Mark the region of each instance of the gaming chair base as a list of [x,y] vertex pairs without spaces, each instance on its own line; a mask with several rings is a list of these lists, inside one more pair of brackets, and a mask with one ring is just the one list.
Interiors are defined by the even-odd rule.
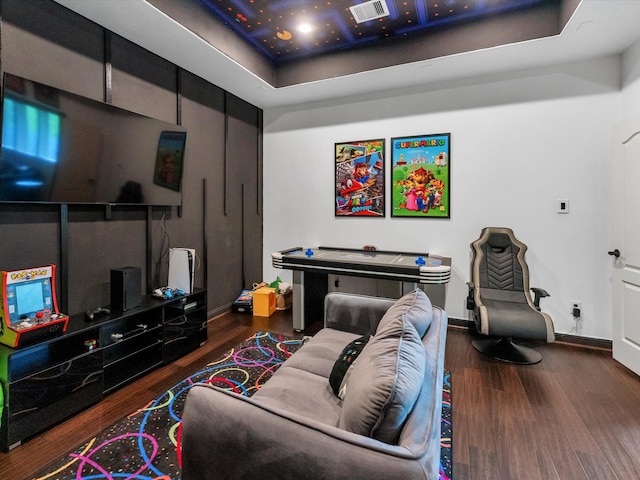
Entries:
[[537,351],[532,348],[513,343],[512,339],[507,336],[502,338],[492,338],[474,339],[472,343],[475,349],[484,355],[502,361],[510,363],[526,365],[539,363],[542,359],[542,355]]

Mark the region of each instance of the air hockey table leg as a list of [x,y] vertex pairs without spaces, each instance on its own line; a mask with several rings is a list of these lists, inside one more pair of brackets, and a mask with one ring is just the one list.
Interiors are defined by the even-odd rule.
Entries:
[[424,291],[431,301],[432,305],[437,306],[443,309],[445,308],[446,294],[446,284],[419,284],[418,287]]
[[304,285],[304,272],[300,271],[293,271],[293,297],[292,306],[293,328],[294,332],[302,332],[305,327],[305,315],[304,292],[305,294]]
[[324,319],[324,300],[328,292],[328,275],[325,273],[293,271],[293,303],[292,307],[293,327],[294,331],[301,332],[315,322],[322,322]]

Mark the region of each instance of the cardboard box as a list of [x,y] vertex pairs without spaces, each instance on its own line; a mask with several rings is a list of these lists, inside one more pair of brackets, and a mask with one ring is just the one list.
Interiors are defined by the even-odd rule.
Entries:
[[240,295],[233,303],[232,310],[238,313],[252,313],[252,304],[253,290],[243,290]]
[[276,309],[276,288],[263,287],[253,291],[253,316],[262,316],[267,317],[273,314]]
[[292,303],[293,293],[291,289],[287,292],[282,294],[277,294],[276,299],[276,310],[286,310],[292,307]]

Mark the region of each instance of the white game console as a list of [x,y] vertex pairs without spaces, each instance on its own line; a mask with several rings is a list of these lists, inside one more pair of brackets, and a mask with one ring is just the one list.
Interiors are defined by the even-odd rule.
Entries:
[[195,249],[183,248],[171,248],[169,252],[169,262],[168,287],[172,289],[178,289],[183,291],[188,294],[193,293],[195,262]]

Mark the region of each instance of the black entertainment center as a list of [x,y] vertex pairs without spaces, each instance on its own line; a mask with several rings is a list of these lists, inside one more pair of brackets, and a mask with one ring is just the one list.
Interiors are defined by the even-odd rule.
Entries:
[[23,441],[99,401],[106,395],[157,367],[169,363],[202,345],[207,339],[207,290],[195,289],[194,293],[165,300],[143,295],[141,306],[122,312],[96,316],[93,320],[87,320],[83,314],[71,315],[65,333],[45,341],[21,349],[0,345],[0,380],[4,385],[5,397],[0,426],[0,449],[6,452]]

